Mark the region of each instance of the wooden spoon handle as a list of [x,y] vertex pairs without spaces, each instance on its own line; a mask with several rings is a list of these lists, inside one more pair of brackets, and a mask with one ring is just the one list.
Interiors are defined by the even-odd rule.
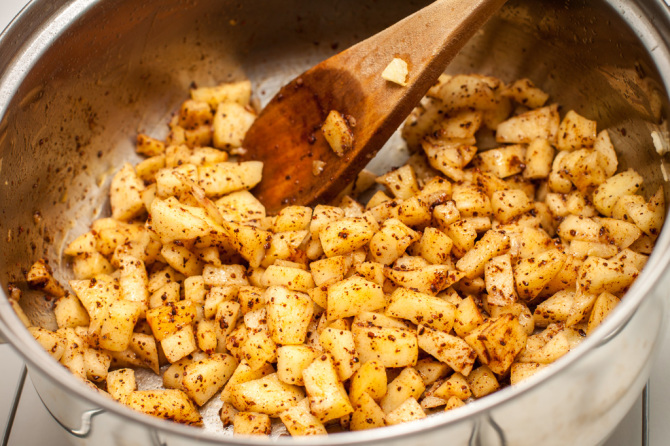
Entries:
[[[368,39],[355,45],[325,61],[323,66],[335,68],[347,67],[356,71],[356,78],[363,83],[365,90],[365,97],[373,97],[375,102],[366,106],[367,117],[364,128],[377,128],[381,126],[380,119],[386,119],[392,115],[402,115],[397,118],[399,125],[437,79],[457,53],[482,26],[491,15],[504,4],[506,0],[438,0]],[[407,79],[408,87],[395,85],[383,79],[380,74],[391,60],[389,56],[400,57],[408,64],[409,74]]]
[[[506,0],[438,0],[372,37],[355,45],[325,61],[324,66],[336,68],[346,66],[357,71],[356,76],[365,92],[363,98],[374,98],[374,102],[363,103],[364,114],[356,118],[358,123],[357,145],[361,151],[366,151],[370,145],[375,146],[376,139],[386,140],[404,120],[438,78],[458,52],[483,25],[486,21]],[[407,62],[409,70],[406,87],[393,84],[383,79],[380,74],[391,60],[389,56],[398,57]],[[378,129],[386,130],[380,133]]]

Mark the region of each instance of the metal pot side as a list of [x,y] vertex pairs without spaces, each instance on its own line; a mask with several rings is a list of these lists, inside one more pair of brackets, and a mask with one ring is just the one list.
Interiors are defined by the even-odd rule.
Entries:
[[[223,0],[35,0],[0,37],[0,189],[0,277],[5,291],[10,282],[25,290],[21,305],[34,322],[54,329],[52,303],[25,288],[23,273],[35,259],[46,255],[62,280],[70,277],[61,255],[63,246],[85,230],[93,219],[107,210],[106,191],[113,168],[123,161],[137,161],[133,143],[137,130],[162,137],[171,111],[183,100],[192,81],[200,86],[249,76],[260,104],[264,104],[285,81],[327,56],[379,30],[428,2],[339,0],[331,2],[245,0],[241,3]],[[621,159],[621,169],[633,167],[643,175],[647,194],[664,183],[663,160],[652,145],[651,132],[667,135],[669,52],[670,13],[662,2],[511,0],[460,54],[448,71],[489,73],[507,81],[526,76],[549,92],[558,102],[598,121],[609,132]],[[277,443],[335,445],[357,443],[397,445],[403,444],[536,445],[592,445],[603,441],[629,409],[647,380],[667,316],[665,271],[670,260],[670,235],[664,230],[644,272],[611,317],[578,348],[549,368],[519,385],[501,391],[458,410],[413,423],[378,430],[307,439],[276,438]],[[49,411],[72,435],[74,443],[102,445],[143,445],[220,444],[232,438],[143,416],[90,391],[50,358],[19,323],[3,294],[0,298],[0,332],[25,357],[38,392]],[[268,444],[267,440],[235,439],[235,444]]]

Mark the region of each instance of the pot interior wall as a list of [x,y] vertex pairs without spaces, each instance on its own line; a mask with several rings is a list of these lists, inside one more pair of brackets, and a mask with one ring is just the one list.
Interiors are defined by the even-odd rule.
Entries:
[[[64,245],[86,230],[93,219],[107,212],[106,195],[112,173],[123,162],[135,162],[134,141],[138,131],[163,138],[171,112],[186,98],[189,85],[207,85],[248,77],[253,81],[257,104],[263,105],[284,82],[320,60],[385,27],[429,2],[400,0],[386,1],[339,0],[331,2],[246,0],[242,2],[209,0],[149,0],[145,1],[121,0],[93,3],[79,11],[63,8],[53,11],[56,17],[75,17],[65,29],[54,26],[55,37],[46,40],[43,35],[25,45],[36,48],[28,62],[16,62],[8,69],[22,77],[0,123],[0,235],[0,276],[4,290],[12,282],[25,290],[23,274],[33,261],[46,256],[60,278],[70,277],[61,255]],[[621,158],[621,168],[634,167],[645,177],[647,192],[663,183],[660,160],[651,142],[650,131],[661,129],[668,98],[653,62],[635,34],[607,3],[584,0],[565,2],[545,1],[512,1],[480,32],[451,65],[448,72],[475,72],[497,76],[507,81],[526,76],[566,107],[563,112],[573,108],[608,129]],[[54,328],[51,303],[38,293],[25,292],[21,304],[35,323]]]

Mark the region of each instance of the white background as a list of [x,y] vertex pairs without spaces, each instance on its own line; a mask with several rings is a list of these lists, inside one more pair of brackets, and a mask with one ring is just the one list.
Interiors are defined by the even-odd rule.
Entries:
[[[12,428],[9,446],[29,446],[41,444],[52,446],[59,446],[67,444],[67,436],[45,410],[28,379],[21,397],[17,415]],[[665,446],[670,444],[670,385],[667,378],[670,364],[670,336],[666,336],[665,347],[652,373],[651,386],[650,446]],[[0,345],[0,433],[4,432],[19,375],[22,368],[20,357],[7,345]],[[605,446],[632,446],[641,445],[641,427],[642,411],[641,398],[636,404],[612,436]],[[0,29],[4,29],[27,2],[27,0],[0,0]]]

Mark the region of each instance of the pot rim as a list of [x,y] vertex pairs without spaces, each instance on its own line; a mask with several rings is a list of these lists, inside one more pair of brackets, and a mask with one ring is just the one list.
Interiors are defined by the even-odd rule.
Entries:
[[[572,351],[545,369],[516,385],[507,387],[482,399],[476,400],[457,410],[434,415],[418,421],[361,432],[346,432],[315,438],[291,438],[256,439],[223,435],[141,414],[89,389],[58,363],[36,342],[14,313],[4,289],[0,290],[0,332],[29,366],[78,397],[127,420],[188,439],[248,445],[265,445],[272,443],[283,445],[295,444],[344,445],[352,443],[362,444],[387,439],[396,440],[470,419],[475,427],[477,419],[496,407],[516,398],[528,390],[551,380],[582,357],[615,337],[633,316],[641,302],[650,294],[654,292],[670,262],[670,224],[667,220],[645,268],[612,314],[590,335]],[[5,116],[10,99],[32,66],[51,42],[65,31],[67,27],[89,9],[105,0],[31,0],[0,35],[0,61],[4,67],[0,72],[0,119]],[[645,5],[644,8],[655,8],[655,15],[635,4],[621,0],[605,0],[637,34],[641,44],[650,55],[658,72],[670,74],[670,48],[666,37],[670,37],[670,12],[662,0],[656,0],[654,6]],[[670,76],[661,76],[666,95],[670,90]],[[17,35],[26,35],[23,39],[17,41]]]

